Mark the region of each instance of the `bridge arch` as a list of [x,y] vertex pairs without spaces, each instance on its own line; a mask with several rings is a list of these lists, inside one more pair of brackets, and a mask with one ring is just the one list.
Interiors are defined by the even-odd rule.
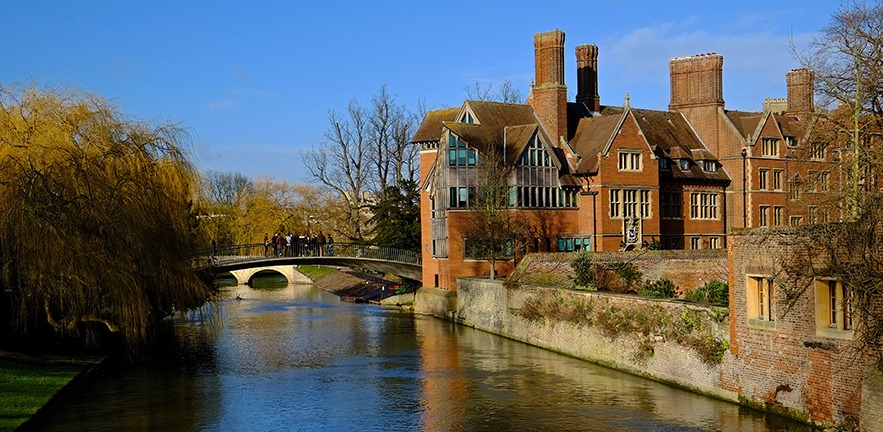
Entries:
[[310,279],[298,271],[295,265],[278,265],[274,266],[265,266],[239,269],[229,271],[236,279],[239,284],[249,284],[254,276],[259,273],[270,271],[278,273],[284,276],[288,282],[296,284],[300,283],[309,284],[313,282]]

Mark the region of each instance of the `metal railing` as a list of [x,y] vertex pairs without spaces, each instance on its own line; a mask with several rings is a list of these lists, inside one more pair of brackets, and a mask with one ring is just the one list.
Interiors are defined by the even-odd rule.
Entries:
[[221,247],[217,247],[214,252],[210,249],[200,250],[195,261],[196,266],[203,266],[240,261],[263,259],[305,257],[336,257],[373,259],[419,265],[423,262],[419,251],[405,250],[382,246],[334,242],[330,244],[305,243],[297,242],[289,246],[284,246],[280,249],[276,249],[273,245],[266,245],[262,243],[234,245]]

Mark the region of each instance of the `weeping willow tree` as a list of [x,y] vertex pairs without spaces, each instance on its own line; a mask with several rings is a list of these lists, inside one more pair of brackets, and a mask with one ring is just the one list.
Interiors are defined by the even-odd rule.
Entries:
[[201,307],[211,296],[213,290],[199,279],[188,262],[195,249],[195,219],[189,210],[194,174],[182,146],[187,136],[177,125],[153,125],[125,118],[112,104],[102,98],[77,91],[42,90],[34,85],[13,89],[0,87],[0,296],[7,332],[37,340],[48,335],[50,340],[73,339],[96,345],[115,341],[133,349],[149,339],[154,323],[173,312]]

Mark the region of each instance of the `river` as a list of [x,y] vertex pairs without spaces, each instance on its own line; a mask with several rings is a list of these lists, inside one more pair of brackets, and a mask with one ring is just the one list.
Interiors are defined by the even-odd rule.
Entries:
[[51,431],[369,431],[708,431],[807,431],[812,429],[780,417],[767,415],[510,340],[429,317],[423,317],[380,306],[346,303],[309,285],[285,285],[274,287],[257,289],[241,286],[229,288],[216,313],[192,314],[174,319],[176,340],[164,354],[152,354],[124,367],[107,369],[62,404],[44,427]]

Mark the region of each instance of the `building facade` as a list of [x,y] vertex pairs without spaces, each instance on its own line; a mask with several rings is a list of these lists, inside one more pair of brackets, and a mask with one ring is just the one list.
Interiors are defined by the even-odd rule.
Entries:
[[788,99],[766,101],[763,112],[726,111],[722,85],[723,57],[715,53],[674,59],[670,61],[671,101],[668,111],[632,108],[627,95],[621,106],[602,105],[598,91],[598,46],[582,44],[576,48],[578,87],[575,102],[568,102],[564,74],[564,33],[558,30],[534,35],[536,76],[525,105],[466,100],[460,107],[429,112],[411,142],[420,146],[423,286],[455,289],[457,277],[490,274],[490,264],[479,257],[471,257],[463,233],[476,203],[476,192],[482,185],[482,168],[490,157],[507,169],[508,207],[525,226],[513,242],[511,256],[496,264],[496,273],[507,274],[521,254],[533,251],[607,251],[638,248],[690,249],[725,248],[728,231],[733,228],[786,225],[828,221],[839,217],[836,208],[806,199],[808,194],[819,194],[835,186],[834,169],[837,155],[813,136],[819,122],[812,101],[812,72],[798,69],[787,74]]

